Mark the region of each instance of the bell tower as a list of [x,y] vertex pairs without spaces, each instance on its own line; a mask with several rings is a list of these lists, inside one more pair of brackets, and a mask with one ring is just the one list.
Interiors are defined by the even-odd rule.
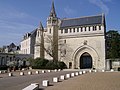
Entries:
[[58,25],[58,19],[56,14],[54,5],[54,1],[53,0],[52,5],[49,17],[47,19],[47,26],[48,28]]
[[50,35],[51,35],[53,40],[51,41],[54,41],[50,43],[52,43],[52,48],[53,60],[56,62],[58,59],[58,31],[59,27],[58,24],[58,19],[56,14],[54,5],[54,1],[52,1],[52,5],[50,13],[48,18],[47,19],[47,31],[49,34]]

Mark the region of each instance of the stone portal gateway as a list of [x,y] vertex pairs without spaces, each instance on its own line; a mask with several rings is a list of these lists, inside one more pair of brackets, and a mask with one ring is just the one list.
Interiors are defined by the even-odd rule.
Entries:
[[92,58],[90,54],[86,52],[82,54],[80,58],[80,69],[91,69],[92,67]]

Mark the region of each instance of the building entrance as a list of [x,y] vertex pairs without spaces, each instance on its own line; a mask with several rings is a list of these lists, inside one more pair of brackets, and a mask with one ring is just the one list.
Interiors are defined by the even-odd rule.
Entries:
[[82,54],[80,58],[80,69],[88,69],[92,68],[92,58],[90,54],[86,52]]

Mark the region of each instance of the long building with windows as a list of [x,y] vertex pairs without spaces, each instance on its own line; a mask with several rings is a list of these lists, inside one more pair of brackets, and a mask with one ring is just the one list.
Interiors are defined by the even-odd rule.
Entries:
[[54,52],[53,56],[54,55],[58,56],[58,60],[61,61],[65,62],[68,68],[72,68],[87,69],[89,68],[94,69],[105,69],[106,64],[105,59],[105,35],[106,29],[105,16],[104,14],[98,15],[90,16],[75,18],[62,19],[58,18],[56,13],[55,11],[54,2],[52,2],[52,7],[50,13],[50,14],[47,19],[47,25],[44,29],[41,23],[40,22],[40,26],[31,33],[26,34],[21,42],[21,53],[24,54],[34,54],[34,58],[45,56],[43,57],[50,60],[53,59],[50,51],[52,51],[51,48],[51,47],[55,46],[56,50],[58,50],[58,52]]

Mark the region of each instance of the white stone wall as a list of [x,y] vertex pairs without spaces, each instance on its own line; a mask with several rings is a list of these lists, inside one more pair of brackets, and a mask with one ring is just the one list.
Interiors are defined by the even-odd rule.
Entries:
[[[63,28],[63,32],[62,34],[60,29],[59,32],[59,33],[61,40],[66,40],[66,55],[63,57],[58,56],[60,60],[65,62],[69,68],[69,62],[72,62],[72,68],[79,68],[80,64],[80,57],[84,52],[88,52],[92,57],[93,63],[93,68],[100,69],[105,69],[105,43],[104,30],[104,26],[101,26],[101,30],[98,29],[98,26],[97,27],[96,26],[97,30],[93,31],[92,28],[94,27],[90,26],[91,30],[89,32],[87,27],[85,32],[83,26],[83,31],[81,32],[77,32],[77,29],[74,27],[76,31],[74,33],[73,29],[70,30],[72,30],[71,34],[68,28],[68,33],[65,33],[65,31]],[[87,42],[86,43],[86,44],[83,43]]]
[[[105,30],[104,25],[100,24],[98,25],[92,25],[82,26],[66,27],[58,31],[59,35],[59,41],[58,39],[59,44],[59,52],[58,50],[59,59],[60,61],[64,61],[69,68],[69,63],[72,63],[72,68],[79,68],[80,66],[80,58],[82,54],[86,52],[90,54],[92,58],[92,68],[101,69],[105,69]],[[46,31],[44,33],[44,45],[46,49],[50,47],[51,43],[51,42],[46,39],[50,37],[51,36],[52,38],[53,32],[53,26],[51,25],[47,25]],[[29,37],[21,42],[21,48],[22,54],[29,54],[30,52],[31,44],[30,44],[33,40]],[[34,51],[34,58],[40,57],[40,39],[39,35],[40,33],[38,30],[37,33],[35,37],[35,44],[33,45],[35,50]],[[48,54],[45,51],[45,58],[51,60],[52,60],[52,57]],[[62,45],[61,47],[60,45],[61,43]]]
[[31,42],[31,38],[30,37],[22,41],[21,42],[21,54],[30,54],[30,50],[31,46],[30,47]]

